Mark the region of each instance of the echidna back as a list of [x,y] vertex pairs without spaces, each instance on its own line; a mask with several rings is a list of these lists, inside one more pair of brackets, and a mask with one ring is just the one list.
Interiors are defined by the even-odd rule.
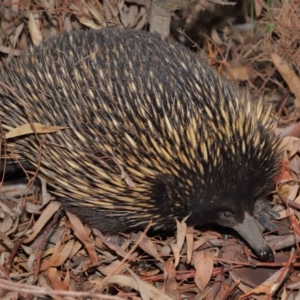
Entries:
[[[247,91],[241,90],[234,84],[221,77],[194,53],[170,40],[165,41],[157,35],[134,30],[103,29],[99,31],[87,31],[73,32],[45,42],[24,55],[7,70],[2,70],[0,80],[15,90],[22,101],[1,84],[0,91],[0,113],[2,125],[5,131],[29,122],[35,122],[50,126],[60,126],[66,128],[54,133],[39,135],[31,135],[14,139],[13,144],[14,153],[35,168],[39,165],[39,173],[50,185],[53,193],[70,209],[74,211],[92,225],[111,232],[146,225],[152,218],[156,228],[175,226],[174,217],[182,218],[194,211],[189,220],[192,225],[197,222],[204,223],[212,219],[216,207],[223,209],[235,206],[242,212],[247,208],[253,209],[253,199],[265,193],[278,167],[278,142],[272,131],[272,123],[262,115],[262,102],[254,101]],[[237,202],[238,197],[252,201]]]

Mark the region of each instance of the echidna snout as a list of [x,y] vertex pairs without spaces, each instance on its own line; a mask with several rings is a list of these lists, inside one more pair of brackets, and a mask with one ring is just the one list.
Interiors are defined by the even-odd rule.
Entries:
[[66,128],[53,133],[36,135],[27,135],[7,141],[13,152],[11,160],[17,159],[30,169],[38,168],[40,176],[46,180],[52,193],[60,200],[66,208],[81,217],[83,221],[107,233],[132,230],[145,227],[152,218],[154,230],[175,230],[175,218],[181,219],[189,215],[188,225],[199,225],[209,222],[213,222],[236,229],[249,243],[261,259],[272,260],[271,252],[255,224],[253,207],[256,200],[267,193],[278,170],[280,157],[279,143],[273,132],[274,124],[263,111],[263,101],[253,99],[249,92],[224,78],[191,51],[171,40],[164,40],[160,36],[141,31],[107,28],[96,31],[76,31],[44,42],[13,62],[9,68],[1,71],[0,80],[13,89],[15,93],[0,84],[0,115],[4,134],[14,128],[29,122],[41,123],[47,126],[55,125]]
[[237,224],[233,226],[233,229],[241,235],[248,243],[253,249],[258,257],[261,261],[274,261],[274,255],[272,249],[268,246],[263,237],[259,229],[255,220],[252,216],[247,213],[245,213],[243,222]]

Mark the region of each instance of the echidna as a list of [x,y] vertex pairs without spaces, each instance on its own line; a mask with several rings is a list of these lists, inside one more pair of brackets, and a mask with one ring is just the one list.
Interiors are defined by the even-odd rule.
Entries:
[[16,138],[10,146],[13,150],[12,160],[16,157],[28,167],[39,170],[39,175],[46,179],[53,193],[67,209],[81,217],[83,221],[107,233],[132,230],[146,226],[152,218],[154,229],[171,230],[175,228],[175,218],[180,219],[190,215],[186,223],[191,226],[214,222],[235,229],[252,247],[261,260],[273,260],[273,253],[265,242],[254,217],[254,204],[267,193],[278,170],[280,157],[279,143],[273,132],[274,124],[263,112],[263,102],[252,98],[248,91],[222,77],[191,51],[171,40],[164,40],[159,35],[126,29],[107,29],[73,32],[44,42],[13,62],[9,69],[2,70],[0,80],[0,113],[3,133],[28,122],[67,127],[57,132]]

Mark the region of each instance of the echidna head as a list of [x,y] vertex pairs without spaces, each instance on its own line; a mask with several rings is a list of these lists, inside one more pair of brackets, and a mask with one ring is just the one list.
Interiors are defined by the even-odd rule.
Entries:
[[[232,228],[244,238],[252,248],[260,259],[264,261],[271,261],[274,259],[272,251],[266,243],[259,229],[257,218],[254,209],[256,201],[261,201],[269,190],[269,183],[273,181],[271,177],[276,173],[276,169],[267,170],[260,167],[259,172],[251,166],[244,171],[242,165],[235,170],[231,164],[231,167],[224,165],[225,169],[221,169],[212,182],[209,179],[204,185],[199,183],[203,178],[198,178],[191,173],[188,181],[185,177],[178,178],[174,177],[173,180],[164,180],[165,185],[164,190],[165,195],[160,194],[158,200],[157,205],[160,215],[172,215],[181,218],[190,215],[187,221],[188,226],[195,226],[210,223],[216,223],[222,226]],[[229,170],[234,173],[229,175],[225,170]],[[169,203],[168,210],[165,207],[165,203]],[[172,204],[171,203],[180,204],[180,207]],[[227,175],[225,177],[221,176],[222,173]],[[189,185],[187,182],[193,178]],[[165,198],[165,202],[160,200]],[[158,185],[155,189],[158,190]],[[163,190],[161,185],[161,191]]]
[[[260,110],[261,102],[256,107],[246,108],[242,103],[235,103],[240,108],[235,108],[232,113],[222,110],[217,117],[215,111],[210,111],[206,116],[208,120],[210,112],[213,117],[197,131],[199,144],[195,146],[202,151],[199,156],[193,152],[192,142],[186,144],[190,146],[182,149],[176,161],[181,173],[171,172],[166,168],[161,170],[162,173],[170,173],[164,176],[160,175],[160,184],[153,186],[152,195],[161,191],[157,196],[157,214],[174,216],[180,218],[190,215],[187,221],[188,225],[192,226],[210,223],[214,223],[235,229],[252,247],[261,260],[269,261],[273,259],[273,253],[266,243],[259,229],[258,223],[254,209],[256,201],[261,201],[269,191],[275,176],[278,172],[279,160],[278,140],[272,131],[274,123],[268,119],[269,112],[263,117]],[[236,116],[236,111],[242,111],[241,116]],[[222,120],[222,115],[232,119],[229,123],[226,117]]]

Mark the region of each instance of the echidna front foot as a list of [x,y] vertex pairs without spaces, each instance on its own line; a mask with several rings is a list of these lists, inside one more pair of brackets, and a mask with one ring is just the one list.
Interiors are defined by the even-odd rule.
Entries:
[[255,203],[254,208],[254,216],[264,228],[270,231],[276,231],[276,225],[274,224],[272,219],[280,217],[279,213],[272,209],[269,204],[267,200],[263,198],[259,198]]

